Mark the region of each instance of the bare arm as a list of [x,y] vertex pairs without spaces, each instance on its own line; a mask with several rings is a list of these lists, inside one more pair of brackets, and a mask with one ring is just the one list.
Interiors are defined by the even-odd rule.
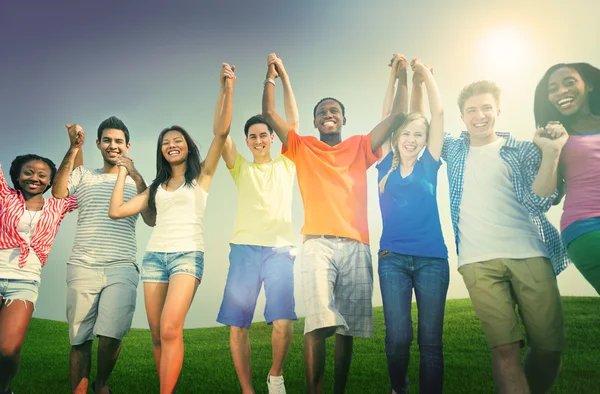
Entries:
[[[234,167],[237,155],[237,149],[235,144],[229,135],[227,137],[223,148],[222,155],[223,159],[228,169],[232,169]],[[215,110],[213,125],[213,134],[217,135],[216,134],[218,129],[219,124],[220,116],[223,111],[223,107],[225,96],[225,79],[221,77],[221,86]]]
[[[73,168],[77,167],[83,163],[83,158],[81,148],[85,140],[85,133],[79,124],[66,124],[66,126],[70,142],[70,146],[58,169],[56,174],[53,179],[52,193],[53,197],[62,199],[68,197],[68,189],[69,177]],[[77,165],[75,165],[78,159],[81,162]]]
[[234,73],[235,67],[225,63],[223,63],[220,75],[220,78],[225,78],[225,89],[222,110],[219,116],[216,129],[214,131],[214,137],[202,166],[202,170],[198,182],[205,191],[209,190],[210,184],[215,172],[226,141],[228,137],[230,130],[232,115],[232,106],[234,85],[236,77]]
[[[142,176],[139,172],[135,167],[133,161],[130,157],[126,156],[121,156],[117,162],[117,165],[124,167],[127,171],[127,174],[131,177],[135,184],[137,193],[141,194],[148,188]],[[142,209],[141,214],[143,219],[146,224],[151,227],[154,227],[156,223],[156,212],[147,208],[143,210]]]
[[444,116],[442,101],[438,86],[429,67],[420,61],[420,59],[415,59],[411,62],[411,66],[415,74],[419,74],[424,82],[426,87],[431,115],[430,124],[427,142],[427,146],[433,158],[439,162],[444,140],[443,130]]
[[149,191],[146,189],[126,202],[124,202],[124,191],[126,178],[128,174],[128,171],[125,165],[119,165],[119,170],[116,182],[111,197],[109,208],[108,216],[113,219],[119,219],[131,216],[148,210],[148,203]]
[[[556,121],[547,125],[546,128],[541,128],[536,131],[533,141],[540,151],[542,155],[540,167],[532,185],[532,191],[540,197],[547,197],[552,195],[556,192],[559,173],[558,167],[561,151],[568,138],[568,134],[562,125]],[[542,134],[547,134],[549,137],[543,137]]]
[[269,55],[268,60],[268,65],[273,64],[275,65],[275,70],[277,75],[282,81],[284,100],[284,109],[287,123],[289,127],[297,132],[299,129],[299,116],[298,114],[297,105],[289,77],[281,59],[274,53]]
[[410,112],[418,112],[425,115],[425,106],[423,81],[422,77],[418,74],[413,74],[412,84],[412,88],[410,100]]
[[[408,99],[406,63],[406,59],[402,54],[396,53],[391,60],[389,65],[392,69],[391,70],[387,88],[385,93],[382,114],[382,120],[389,116],[393,112],[406,112]],[[381,162],[388,154],[391,150],[391,136],[382,144],[382,154],[378,162]],[[398,86],[396,91],[396,80],[398,80]]]
[[[262,114],[265,119],[273,129],[281,141],[283,145],[287,147],[289,128],[289,126],[285,120],[276,112],[274,100],[274,83],[265,82],[264,86],[262,102]],[[268,65],[267,80],[272,80],[274,81],[277,76],[274,64]]]

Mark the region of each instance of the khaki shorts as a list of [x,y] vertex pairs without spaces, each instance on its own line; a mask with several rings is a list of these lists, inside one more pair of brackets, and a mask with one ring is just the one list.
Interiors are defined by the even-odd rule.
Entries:
[[516,305],[525,329],[527,341],[530,346],[541,350],[556,351],[564,350],[566,345],[562,304],[555,276],[550,260],[541,256],[524,259],[498,259],[463,265],[459,269],[469,293],[476,314],[482,324],[490,348],[516,342],[523,344],[523,336],[515,310]]

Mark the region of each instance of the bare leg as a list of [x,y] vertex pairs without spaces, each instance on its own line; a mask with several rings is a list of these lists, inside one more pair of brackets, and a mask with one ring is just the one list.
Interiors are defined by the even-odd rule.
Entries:
[[4,304],[1,296],[0,298],[0,392],[7,391],[10,383],[16,374],[18,370],[20,362],[20,354],[33,311],[33,305],[30,301],[16,300],[9,300],[8,305]]
[[492,372],[497,391],[501,394],[507,393],[516,394],[528,394],[530,393],[525,374],[521,365],[520,354],[520,342],[516,342],[508,344],[502,345],[492,348]]
[[92,340],[84,342],[83,344],[72,346],[70,354],[70,371],[71,389],[72,393],[81,394],[87,393],[87,391],[91,366],[92,350]]
[[293,321],[288,319],[279,320],[273,321],[272,342],[272,366],[269,372],[269,376],[282,376],[283,372],[283,368],[293,337]]
[[326,338],[334,334],[335,332],[335,327],[325,327],[309,332],[304,335],[304,356],[307,393],[312,394],[321,394],[323,391],[323,383],[325,368],[326,346],[325,348]]
[[335,358],[334,393],[339,394],[344,394],[352,359],[353,341],[353,337],[336,334]]
[[243,394],[253,394],[254,392],[252,382],[250,345],[248,333],[248,329],[246,328],[231,326],[230,329],[230,348],[234,364]]
[[97,366],[98,370],[96,380],[94,385],[96,394],[109,394],[108,379],[116,364],[121,348],[121,340],[103,336],[99,336],[99,340],[97,358]]
[[548,392],[552,386],[559,372],[561,364],[561,352],[557,351],[547,351],[534,348],[529,348],[525,357],[524,370],[532,394],[542,394]]
[[149,327],[151,332],[153,347],[153,352],[157,376],[160,374],[161,344],[160,337],[160,319],[163,309],[169,285],[168,283],[148,282],[144,282],[144,294],[145,306]]
[[184,321],[200,281],[194,277],[186,274],[178,274],[171,277],[163,310],[161,315],[160,326],[161,356],[159,377],[161,394],[170,394],[175,390],[181,370],[184,356],[183,329]]

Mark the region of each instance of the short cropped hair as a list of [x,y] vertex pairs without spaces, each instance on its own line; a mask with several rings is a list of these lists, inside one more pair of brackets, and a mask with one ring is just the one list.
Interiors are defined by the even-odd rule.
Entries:
[[258,114],[253,116],[246,121],[244,128],[244,132],[246,137],[248,137],[248,133],[249,129],[252,125],[259,124],[264,124],[266,125],[268,129],[270,134],[273,134],[273,130],[271,126],[270,126],[262,115]]
[[313,118],[316,119],[316,114],[318,106],[323,102],[329,100],[337,102],[340,106],[342,111],[342,115],[345,119],[345,108],[343,104],[338,100],[334,98],[330,97],[324,97],[326,98],[322,98],[315,106],[313,110]]
[[498,106],[500,102],[500,88],[493,82],[485,80],[481,80],[472,83],[464,87],[461,91],[458,97],[457,101],[461,115],[463,112],[465,103],[470,97],[478,95],[487,94],[491,94],[495,100]]
[[122,120],[121,120],[115,116],[112,116],[102,121],[98,128],[97,133],[97,140],[101,140],[102,136],[102,132],[106,129],[113,129],[122,130],[125,136],[126,143],[129,143],[130,137],[128,129]]

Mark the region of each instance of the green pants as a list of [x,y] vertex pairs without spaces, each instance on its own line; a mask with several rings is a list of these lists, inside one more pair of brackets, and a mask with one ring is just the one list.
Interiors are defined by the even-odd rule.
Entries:
[[582,235],[578,237],[569,244],[567,250],[568,256],[583,276],[595,289],[598,294],[600,294],[600,230],[596,230]]

